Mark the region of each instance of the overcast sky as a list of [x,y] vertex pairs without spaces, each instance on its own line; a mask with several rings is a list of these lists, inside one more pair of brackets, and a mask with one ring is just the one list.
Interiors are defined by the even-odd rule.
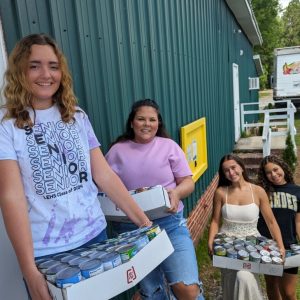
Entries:
[[291,0],[279,0],[279,2],[282,8],[284,8],[288,5]]

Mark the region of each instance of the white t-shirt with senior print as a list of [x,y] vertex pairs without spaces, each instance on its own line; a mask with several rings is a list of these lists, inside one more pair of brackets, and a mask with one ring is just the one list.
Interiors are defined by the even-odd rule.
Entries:
[[31,128],[27,127],[20,129],[16,127],[14,118],[2,120],[5,110],[0,111],[0,156],[0,160],[16,160],[19,164],[26,197],[33,238],[35,257],[61,252],[75,248],[87,242],[100,233],[107,225],[97,197],[98,190],[92,179],[90,160],[90,150],[100,146],[87,116],[79,107],[73,122],[66,123],[61,120],[61,116],[57,106],[53,105],[50,109],[42,110],[28,110],[35,125]]

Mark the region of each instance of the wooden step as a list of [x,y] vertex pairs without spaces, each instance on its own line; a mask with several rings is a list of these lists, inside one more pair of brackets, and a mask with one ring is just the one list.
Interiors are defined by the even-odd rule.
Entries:
[[258,166],[263,158],[263,154],[260,152],[254,152],[250,153],[249,152],[245,153],[239,153],[237,154],[243,161],[245,165],[252,165],[257,164]]

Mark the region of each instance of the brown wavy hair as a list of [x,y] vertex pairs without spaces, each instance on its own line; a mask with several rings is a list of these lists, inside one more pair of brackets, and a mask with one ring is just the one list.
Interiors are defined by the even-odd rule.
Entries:
[[268,194],[275,190],[274,189],[273,185],[268,179],[265,172],[265,167],[268,163],[272,163],[277,165],[281,167],[283,169],[284,173],[284,178],[287,183],[291,183],[294,184],[294,181],[293,174],[289,166],[284,160],[277,156],[273,155],[269,155],[269,156],[264,157],[260,164],[259,170],[258,173],[258,184],[263,187]]
[[32,127],[34,123],[30,118],[28,108],[33,108],[33,95],[29,87],[26,75],[28,67],[28,62],[32,45],[48,45],[52,48],[58,59],[60,68],[62,75],[60,86],[53,96],[53,100],[58,106],[63,121],[67,123],[74,119],[74,115],[76,110],[76,106],[77,100],[74,94],[71,74],[68,68],[67,61],[65,57],[54,40],[46,34],[32,34],[21,39],[16,45],[10,55],[8,61],[8,67],[5,73],[5,83],[3,92],[6,102],[4,106],[7,110],[4,119],[15,119],[15,125],[19,128],[24,128],[24,126]]
[[222,157],[219,163],[219,167],[218,172],[219,176],[218,187],[221,187],[228,186],[232,185],[232,182],[226,178],[226,176],[223,170],[223,163],[229,160],[234,160],[242,169],[243,170],[242,175],[245,181],[252,183],[252,181],[248,176],[245,166],[245,165],[242,159],[236,155],[229,153],[231,154],[227,154]]

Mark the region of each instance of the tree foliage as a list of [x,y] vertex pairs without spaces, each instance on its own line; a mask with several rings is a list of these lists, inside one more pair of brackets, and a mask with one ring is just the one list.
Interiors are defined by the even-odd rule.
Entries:
[[286,139],[286,147],[282,155],[283,160],[288,164],[292,171],[293,172],[295,171],[297,163],[297,157],[295,153],[294,146],[293,142],[292,141],[290,133],[289,133]]
[[255,46],[254,51],[260,55],[264,69],[264,73],[261,77],[260,80],[263,86],[269,86],[267,79],[273,72],[273,54],[275,48],[281,47],[281,38],[283,30],[282,23],[279,14],[280,8],[278,0],[252,0],[252,5],[259,28],[262,35],[263,40],[263,44],[260,46]]
[[264,69],[264,73],[260,79],[263,88],[269,86],[267,79],[273,72],[273,54],[275,48],[300,45],[300,0],[292,0],[284,11],[280,6],[278,0],[252,0],[252,6],[263,40],[263,44],[260,46],[255,46],[254,51],[260,55]]
[[300,45],[300,1],[298,0],[292,0],[289,4],[286,9],[283,13],[282,18],[283,29],[281,42],[284,47]]

